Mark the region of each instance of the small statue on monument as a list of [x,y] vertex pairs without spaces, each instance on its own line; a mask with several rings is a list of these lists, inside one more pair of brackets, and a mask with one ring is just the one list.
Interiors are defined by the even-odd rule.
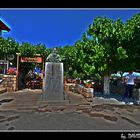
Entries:
[[46,61],[49,62],[60,63],[61,61],[60,56],[57,52],[56,48],[54,48],[52,53],[47,57]]

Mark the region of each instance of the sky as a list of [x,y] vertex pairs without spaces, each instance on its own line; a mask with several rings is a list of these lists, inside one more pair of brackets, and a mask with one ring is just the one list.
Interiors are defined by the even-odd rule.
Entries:
[[117,20],[119,17],[124,22],[135,14],[139,12],[140,12],[140,9],[9,9],[5,8],[7,9],[0,9],[0,17],[11,29],[11,31],[7,33],[3,33],[3,37],[5,38],[10,37],[14,38],[18,43],[27,42],[36,45],[36,44],[41,43],[46,45],[46,47],[51,48],[59,46],[72,45],[77,41],[81,39],[83,33],[87,30],[89,25],[93,23],[93,20],[97,17],[101,16],[105,16],[114,20]]

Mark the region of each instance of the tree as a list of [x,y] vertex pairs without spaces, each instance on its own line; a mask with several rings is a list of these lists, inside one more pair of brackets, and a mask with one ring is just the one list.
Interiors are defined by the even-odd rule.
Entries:
[[3,60],[4,58],[6,60],[10,55],[14,55],[15,60],[14,58],[14,60],[12,60],[14,66],[16,64],[16,53],[18,49],[19,44],[13,39],[14,38],[9,37],[6,39],[5,39],[1,37],[0,40],[0,55],[1,53],[0,58],[1,59]]
[[1,55],[0,58],[2,58],[6,55],[11,54],[15,54],[15,53],[18,49],[18,45],[19,45],[13,38],[9,37],[6,39],[5,39],[1,37],[0,40],[0,51]]
[[[42,68],[43,68],[43,72],[44,70],[45,65],[44,67],[45,64],[45,61],[50,51],[49,50],[45,45],[46,44],[40,44],[42,43],[38,44],[34,46],[35,48],[35,54],[33,55],[35,55],[39,54],[42,58],[43,59],[42,62],[43,60],[42,64],[39,64],[39,67]],[[43,66],[43,67],[42,67],[42,66]]]
[[87,31],[87,33],[90,37],[91,35],[94,40],[97,38],[98,40],[96,43],[96,45],[93,45],[91,50],[93,51],[93,55],[89,58],[92,60],[94,66],[97,70],[97,72],[103,75],[104,79],[104,94],[110,94],[109,85],[109,81],[111,73],[115,70],[117,70],[121,69],[121,67],[120,63],[128,57],[126,51],[122,45],[122,40],[126,39],[125,38],[124,33],[125,35],[125,26],[121,20],[119,19],[116,21],[114,21],[106,17],[99,17],[94,20],[94,21],[89,27]]
[[126,51],[129,57],[128,56],[127,62],[130,62],[125,64],[128,64],[129,68],[134,69],[132,70],[136,69],[140,69],[140,63],[139,58],[140,60],[140,54],[139,56],[140,52],[140,12],[137,14],[136,14],[133,16],[128,20],[127,19],[126,26],[126,33],[127,41],[126,41],[123,43],[127,45],[126,47]]
[[49,52],[49,49],[44,45],[46,44],[40,44],[42,43],[38,44],[34,46],[35,48],[35,54],[39,54],[45,58],[46,58]]
[[92,55],[92,51],[91,49],[93,45],[93,42],[88,39],[86,35],[87,34],[83,34],[83,36],[81,40],[82,41],[78,41],[75,43],[76,53],[76,60],[75,58],[76,62],[77,71],[78,73],[80,78],[85,79],[90,79],[92,74],[94,73],[95,69],[94,64],[93,66],[93,62],[90,58],[93,54]]
[[20,45],[18,49],[22,57],[23,56],[30,56],[30,57],[34,56],[35,52],[35,48],[34,45],[31,44],[26,42],[24,42],[21,44]]
[[64,64],[64,75],[72,78],[77,78],[77,74],[76,59],[76,48],[73,46],[65,45],[67,46],[61,47],[58,48],[58,52],[60,56],[62,61]]

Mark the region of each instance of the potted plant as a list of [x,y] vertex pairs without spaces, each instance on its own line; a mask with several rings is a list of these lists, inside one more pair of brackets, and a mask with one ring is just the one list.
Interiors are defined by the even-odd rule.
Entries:
[[16,73],[16,68],[14,68],[10,67],[7,71],[7,74],[11,75],[15,75]]
[[86,89],[87,88],[91,88],[92,86],[92,80],[85,80],[84,82],[85,84]]

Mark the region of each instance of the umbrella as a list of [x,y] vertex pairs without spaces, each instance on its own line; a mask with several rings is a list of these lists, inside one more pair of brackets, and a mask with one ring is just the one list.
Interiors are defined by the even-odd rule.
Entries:
[[[119,73],[115,74],[111,74],[111,76],[117,77],[121,77],[121,74]],[[139,77],[140,77],[140,73],[136,72],[133,72],[134,76]],[[129,73],[128,72],[124,72],[122,76],[123,77],[127,76]]]
[[136,77],[140,77],[140,73],[136,72],[134,72],[134,74]]
[[127,76],[129,73],[128,72],[124,72],[122,76],[123,77]]
[[[140,77],[140,73],[136,72],[133,72],[134,76],[136,77]],[[124,72],[123,77],[127,76],[129,73],[128,72]]]
[[121,74],[117,73],[113,74],[110,75],[113,77],[121,77]]

